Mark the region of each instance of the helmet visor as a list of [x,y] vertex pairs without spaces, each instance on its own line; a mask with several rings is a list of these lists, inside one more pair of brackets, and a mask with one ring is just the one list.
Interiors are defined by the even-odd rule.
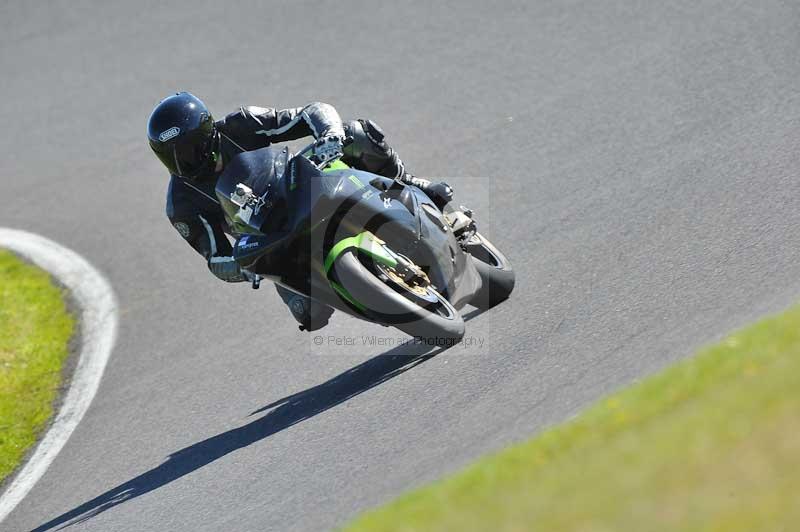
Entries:
[[209,164],[213,158],[212,155],[212,145],[213,137],[208,137],[200,131],[195,131],[187,134],[174,144],[172,153],[175,163],[176,174],[185,178],[196,178],[201,173],[209,169]]

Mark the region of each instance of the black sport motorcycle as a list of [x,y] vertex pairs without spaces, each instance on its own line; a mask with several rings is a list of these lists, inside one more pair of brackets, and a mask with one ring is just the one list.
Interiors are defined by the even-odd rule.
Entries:
[[229,226],[237,237],[233,257],[250,276],[256,289],[262,277],[363,320],[397,328],[410,335],[438,345],[454,344],[462,338],[466,328],[458,310],[468,304],[485,310],[510,297],[516,279],[507,258],[477,231],[470,209],[446,207],[443,213],[421,190],[398,181],[348,167],[338,158],[320,163],[311,144],[293,156],[287,148],[268,147],[239,154],[227,164],[215,187]]

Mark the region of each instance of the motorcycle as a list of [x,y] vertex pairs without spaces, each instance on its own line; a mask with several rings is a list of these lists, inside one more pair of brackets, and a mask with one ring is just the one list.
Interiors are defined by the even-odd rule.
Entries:
[[355,317],[386,326],[392,326],[412,336],[441,346],[457,343],[465,334],[465,324],[458,310],[469,304],[481,309],[490,308],[510,297],[516,278],[507,258],[478,231],[471,211],[465,207],[440,209],[419,189],[385,177],[350,168],[337,157],[323,162],[316,156],[313,143],[294,155],[286,148],[268,147],[239,154],[228,163],[216,186],[216,193],[236,241],[233,256],[257,288],[263,278]]

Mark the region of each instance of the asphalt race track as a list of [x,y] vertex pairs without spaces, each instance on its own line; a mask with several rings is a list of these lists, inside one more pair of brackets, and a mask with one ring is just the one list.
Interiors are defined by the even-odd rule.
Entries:
[[[34,231],[76,250],[107,275],[120,298],[119,339],[92,407],[48,472],[2,525],[3,531],[46,530],[74,522],[70,530],[115,531],[319,530],[341,525],[360,512],[572,415],[596,398],[691,353],[695,348],[762,314],[785,308],[800,296],[800,89],[800,6],[781,1],[563,2],[311,2],[230,4],[226,2],[11,2],[0,5],[0,147],[0,225]],[[289,107],[317,100],[333,103],[344,117],[368,117],[380,123],[413,172],[425,176],[447,176],[460,202],[475,208],[483,231],[508,254],[518,273],[513,299],[488,313],[468,312],[466,344],[426,358],[423,346],[392,346],[403,334],[336,314],[317,347],[313,334],[300,333],[272,288],[221,284],[170,225],[164,214],[166,175],[145,144],[145,121],[158,99],[177,89],[193,90],[220,116],[243,105]]]

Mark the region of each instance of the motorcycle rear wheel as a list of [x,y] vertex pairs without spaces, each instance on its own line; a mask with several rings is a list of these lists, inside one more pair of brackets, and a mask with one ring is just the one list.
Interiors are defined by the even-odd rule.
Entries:
[[471,305],[483,310],[489,309],[508,299],[515,286],[515,274],[507,258],[487,239],[479,233],[475,233],[465,245],[465,250],[472,256],[474,264],[482,282],[481,288],[470,301]]

